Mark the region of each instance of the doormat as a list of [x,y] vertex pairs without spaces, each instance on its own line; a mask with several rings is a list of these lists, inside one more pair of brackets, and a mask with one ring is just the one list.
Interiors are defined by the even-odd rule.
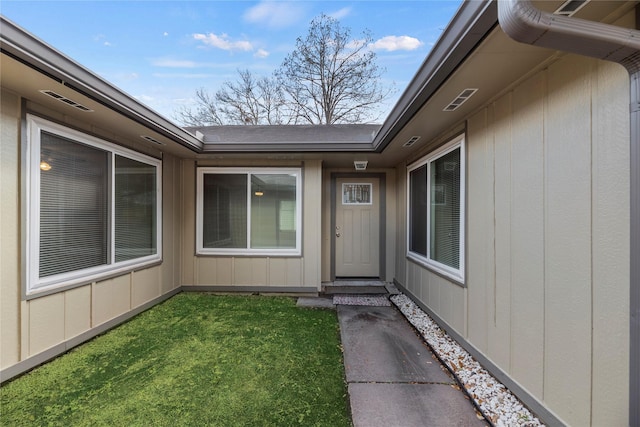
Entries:
[[353,295],[344,294],[340,295],[333,295],[333,305],[349,305],[372,306],[391,306],[390,302],[386,295]]

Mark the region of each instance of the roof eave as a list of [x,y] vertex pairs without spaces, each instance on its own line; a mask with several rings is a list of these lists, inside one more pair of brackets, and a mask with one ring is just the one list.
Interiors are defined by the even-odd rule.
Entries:
[[431,97],[445,82],[475,48],[490,32],[498,24],[496,0],[478,2],[474,1],[464,1],[404,92],[393,108],[373,141],[373,147],[376,152],[381,152],[390,144],[393,139]]
[[181,128],[130,96],[31,34],[22,29],[3,16],[0,16],[0,50],[18,60],[70,88],[120,114],[167,137],[185,147],[195,152],[201,152],[203,148],[202,142],[195,136]]

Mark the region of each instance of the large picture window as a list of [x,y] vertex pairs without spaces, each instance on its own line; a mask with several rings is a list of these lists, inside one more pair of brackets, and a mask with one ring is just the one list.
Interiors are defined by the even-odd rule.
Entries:
[[27,294],[88,282],[103,276],[160,260],[160,205],[161,161],[154,159],[40,118],[28,115],[28,147],[27,180],[29,223],[27,234]]
[[202,254],[240,254],[299,255],[301,242],[301,172],[300,168],[290,169],[252,169],[203,167],[198,169],[197,178],[197,253]]
[[408,257],[447,276],[459,281],[464,281],[464,140],[462,135],[450,143],[412,164],[408,168],[408,234],[407,238],[408,248]]

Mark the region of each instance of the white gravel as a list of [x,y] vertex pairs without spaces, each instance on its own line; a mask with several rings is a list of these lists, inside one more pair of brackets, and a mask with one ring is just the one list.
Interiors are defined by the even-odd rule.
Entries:
[[496,427],[510,427],[515,426],[524,427],[542,426],[544,425],[501,383],[487,371],[465,350],[455,341],[451,338],[416,304],[404,294],[390,296],[391,301],[395,304],[407,319],[421,334],[432,349],[454,374],[486,418],[492,422]]
[[373,306],[392,306],[386,295],[382,296],[380,295],[376,296],[372,295],[358,295],[342,294],[338,294],[333,296],[333,305],[350,305]]

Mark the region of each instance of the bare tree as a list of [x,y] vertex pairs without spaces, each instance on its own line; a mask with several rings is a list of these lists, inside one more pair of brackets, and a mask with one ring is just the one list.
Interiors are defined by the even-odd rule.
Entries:
[[350,35],[350,29],[342,27],[336,19],[323,14],[312,21],[306,38],[297,37],[295,50],[287,56],[277,73],[280,82],[294,106],[298,121],[316,124],[351,123],[361,123],[370,119],[374,109],[390,92],[382,88],[379,81],[383,71],[376,64],[376,55],[368,46],[373,41],[369,31],[364,31],[361,39],[353,40]]
[[226,123],[251,125],[266,124],[281,124],[287,122],[286,111],[286,104],[283,92],[276,79],[268,77],[256,77],[248,70],[238,70],[239,78],[236,82],[227,81],[216,93],[215,98]]
[[284,92],[275,77],[256,77],[248,70],[238,70],[238,81],[225,81],[219,90],[212,97],[203,87],[196,92],[196,106],[192,108],[184,107],[178,111],[175,118],[187,126],[201,126],[231,124],[251,125],[266,124],[288,124],[293,116],[290,112],[290,105],[286,102]]
[[178,109],[174,114],[174,118],[186,126],[202,126],[219,125],[223,124],[222,120],[216,106],[214,99],[204,88],[201,88],[196,91],[196,106],[194,109],[184,106]]
[[270,77],[256,77],[248,70],[238,70],[238,80],[224,82],[213,97],[201,87],[196,94],[196,107],[192,109],[184,107],[177,112],[176,119],[188,126],[198,126],[232,124],[254,125],[263,124],[305,124],[362,123],[378,119],[375,109],[387,96],[391,90],[382,88],[380,78],[383,72],[376,64],[376,55],[369,47],[373,37],[365,30],[357,41],[351,38],[350,29],[342,27],[337,20],[326,15],[321,15],[312,21],[306,38],[297,37],[295,50],[287,56],[278,70]]

